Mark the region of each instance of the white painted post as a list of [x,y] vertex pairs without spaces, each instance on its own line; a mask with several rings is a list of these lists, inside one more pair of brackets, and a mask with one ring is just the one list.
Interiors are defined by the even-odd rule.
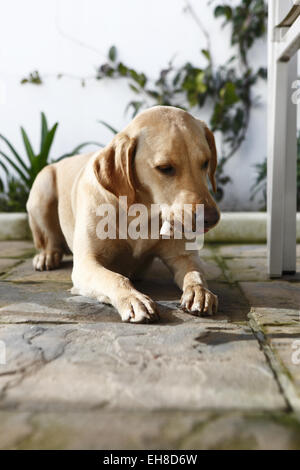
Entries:
[[268,39],[268,51],[269,55],[268,62],[268,147],[267,210],[268,216],[267,220],[268,250],[268,270],[270,277],[276,277],[281,276],[283,263],[283,227],[284,209],[285,167],[284,163],[286,128],[287,64],[276,61],[276,51],[277,49],[275,25],[279,23],[280,19],[279,13],[281,9],[279,0],[269,0]]
[[283,273],[296,273],[296,223],[297,201],[297,105],[292,102],[291,95],[296,90],[292,88],[292,84],[297,78],[297,53],[290,60],[288,67],[288,88],[286,138],[285,173],[285,190],[284,213],[283,230],[284,234],[283,245]]
[[289,87],[295,73],[295,58],[290,63],[278,61],[276,56],[283,28],[275,28],[283,19],[292,5],[292,0],[269,0],[268,41],[268,164],[267,216],[268,262],[268,272],[271,277],[280,277],[284,271],[295,271],[294,265],[295,261],[294,252],[296,229],[295,225],[296,215],[295,202],[291,203],[292,199],[296,200],[295,180],[296,176],[295,168],[296,156],[295,152],[296,138],[296,127],[295,109],[290,104],[290,98]]
[[[276,252],[274,248],[274,242],[272,237],[273,229],[272,209],[273,205],[272,197],[273,193],[273,158],[274,124],[273,120],[274,114],[274,86],[275,80],[274,76],[275,70],[275,37],[274,28],[276,23],[275,20],[275,2],[278,0],[269,0],[268,5],[268,98],[267,121],[267,244],[268,266],[268,274],[271,275],[274,271],[273,265]],[[281,265],[281,261],[279,259],[279,267],[276,269],[280,269]]]

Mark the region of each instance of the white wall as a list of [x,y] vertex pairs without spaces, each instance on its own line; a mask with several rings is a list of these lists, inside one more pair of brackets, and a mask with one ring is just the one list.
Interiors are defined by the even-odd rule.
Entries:
[[[37,146],[39,139],[39,113],[43,109],[50,123],[58,120],[60,124],[52,154],[54,157],[72,149],[78,143],[88,140],[95,140],[105,143],[111,138],[111,133],[97,123],[97,119],[102,119],[121,129],[131,117],[124,115],[125,105],[135,96],[129,89],[126,81],[118,80],[89,81],[86,87],[82,88],[79,81],[71,78],[55,79],[56,74],[61,72],[82,76],[93,75],[95,67],[104,62],[106,53],[111,43],[116,45],[123,61],[155,78],[159,70],[165,66],[172,56],[176,54],[175,63],[181,64],[187,60],[201,64],[199,51],[205,46],[205,39],[189,14],[183,12],[184,0],[9,0],[1,0],[0,31],[0,131],[21,149],[19,126],[23,124]],[[253,209],[256,205],[249,202],[249,190],[254,178],[253,164],[261,161],[266,155],[266,85],[261,81],[253,93],[260,96],[260,105],[253,110],[247,140],[239,153],[228,163],[227,170],[234,180],[234,184],[226,186],[226,197],[222,205],[228,209]],[[222,20],[215,21],[212,16],[212,8],[207,7],[207,0],[190,0],[211,36],[214,60],[220,63],[232,55],[229,45],[229,30],[221,28]],[[20,85],[20,79],[33,70],[39,70],[46,78],[43,86]],[[262,41],[251,52],[253,67],[266,66],[266,43]],[[206,109],[197,114],[206,121],[209,114]],[[77,41],[82,42],[92,47],[83,47]]]

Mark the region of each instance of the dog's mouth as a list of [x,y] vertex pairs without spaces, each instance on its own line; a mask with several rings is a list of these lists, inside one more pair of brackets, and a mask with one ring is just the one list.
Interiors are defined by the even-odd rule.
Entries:
[[160,215],[160,236],[167,235],[172,237],[179,234],[179,233],[187,235],[188,237],[192,235],[196,236],[205,234],[212,229],[218,224],[220,216],[218,211],[214,208],[210,209],[205,209],[203,214],[195,213],[197,212],[179,214],[179,218],[174,212],[166,215],[162,213]]
[[212,227],[204,227],[196,229],[195,225],[193,224],[189,227],[185,226],[185,225],[178,221],[171,220],[164,220],[166,221],[162,221],[162,224],[160,230],[160,235],[163,236],[168,235],[172,237],[179,233],[187,235],[187,236],[192,235],[200,235],[209,231]]

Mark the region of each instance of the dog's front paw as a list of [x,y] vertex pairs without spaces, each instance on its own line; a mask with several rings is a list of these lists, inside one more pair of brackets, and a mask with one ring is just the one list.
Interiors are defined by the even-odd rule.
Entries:
[[215,295],[202,285],[198,284],[193,286],[189,286],[185,289],[181,298],[181,307],[188,312],[195,315],[211,315],[217,312],[218,304],[218,299],[216,295]]
[[126,322],[139,323],[147,323],[159,320],[159,317],[157,307],[154,301],[147,296],[139,293],[140,292],[133,292],[123,297],[118,301],[117,308],[121,316],[122,321]]

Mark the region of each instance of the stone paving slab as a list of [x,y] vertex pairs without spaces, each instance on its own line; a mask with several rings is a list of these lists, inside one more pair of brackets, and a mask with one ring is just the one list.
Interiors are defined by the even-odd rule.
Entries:
[[[72,256],[65,256],[60,268],[56,270],[39,272],[33,270],[31,259],[26,260],[10,272],[5,278],[5,279],[16,282],[42,282],[46,281],[67,282],[71,282],[72,260]],[[203,269],[207,280],[225,280],[222,271],[214,259],[202,260]],[[167,272],[166,268],[164,268],[161,273],[162,279],[166,277],[165,271]],[[147,277],[155,275],[155,265],[153,270],[151,270]],[[169,273],[167,277],[170,277]]]
[[25,260],[25,261],[9,272],[5,279],[16,282],[40,282],[51,281],[69,283],[71,284],[71,280],[72,260],[68,256],[62,263],[61,267],[56,270],[45,271],[41,272],[39,271],[35,271],[32,266],[32,259]]
[[215,255],[215,245],[213,244],[206,244],[200,249],[199,253],[201,258],[205,259],[209,259],[214,257]]
[[2,263],[3,274],[0,283],[0,340],[6,341],[7,365],[0,365],[0,417],[1,421],[0,448],[168,448],[172,449],[207,448],[278,448],[289,449],[300,448],[300,395],[300,366],[291,362],[294,341],[300,339],[299,315],[300,297],[300,283],[295,279],[270,281],[266,276],[266,251],[263,245],[210,245],[205,247],[202,255],[209,287],[219,298],[219,313],[212,317],[194,317],[179,309],[180,292],[170,279],[168,270],[156,262],[144,281],[136,281],[136,287],[154,298],[159,303],[160,323],[149,325],[123,324],[112,307],[84,297],[70,295],[71,257],[67,258],[61,269],[44,273],[34,272],[28,256],[33,245],[19,242],[12,247],[0,242],[0,272]]
[[19,263],[20,263],[20,261],[16,259],[4,258],[0,258],[0,278],[3,274],[4,276],[6,272],[10,270]]
[[232,244],[228,245],[224,244],[221,245],[217,244],[216,248],[218,255],[224,258],[258,258],[267,256],[267,250],[265,244],[256,244],[242,245]]
[[268,280],[269,278],[267,271],[267,262],[266,258],[235,258],[231,259],[226,259],[226,265],[229,273],[228,276],[230,280],[234,282],[240,281],[259,281]]
[[257,282],[241,283],[241,287],[247,298],[251,306],[251,310],[249,316],[251,324],[256,331],[261,344],[269,360],[272,364],[273,369],[291,407],[300,410],[300,283],[296,282],[293,283],[285,281],[274,281],[270,282]]
[[35,249],[33,243],[30,241],[1,241],[0,244],[0,257],[9,258],[25,258],[31,256],[35,253]]
[[119,323],[102,323],[66,325],[0,325],[0,334],[7,347],[7,364],[1,367],[0,388],[2,392],[0,407],[16,407],[20,410],[57,409],[89,409],[101,406],[116,409],[233,409],[285,409],[285,404],[263,354],[259,349],[251,330],[245,327],[206,324],[192,316],[189,321],[167,325],[135,325]]
[[[218,253],[221,257],[228,258],[261,258],[259,257],[267,258],[267,249],[266,244],[242,244],[244,245],[236,244],[209,244],[204,246],[213,253]],[[296,248],[296,252],[298,259],[300,256],[300,243]]]
[[257,332],[258,338],[269,360],[281,386],[285,393],[286,398],[291,408],[300,411],[300,321],[299,323],[300,314],[300,310],[286,309],[255,308],[249,313],[250,323],[253,328]]
[[273,309],[273,314],[275,309],[289,309],[299,311],[300,307],[300,283],[296,282],[290,282],[278,280],[263,282],[240,282],[241,288],[251,306],[256,308],[263,307],[267,309]]
[[[80,296],[75,296],[70,293],[70,284],[53,282],[30,283],[0,282],[0,323],[53,322],[61,323],[66,322],[98,322],[107,321],[120,322],[119,315],[112,307],[100,303],[95,300]],[[225,322],[238,323],[246,323],[249,310],[249,305],[237,286],[217,281],[209,281],[209,287],[220,299],[218,313],[211,317],[203,317],[198,320],[207,323]],[[191,319],[190,315],[178,310],[181,292],[172,282],[161,282],[141,281],[134,284],[141,291],[151,296],[155,300],[160,301],[161,305],[171,306],[181,318]],[[176,322],[174,315],[170,313],[170,309],[161,309],[161,322]]]
[[1,430],[1,449],[81,449],[102,450],[129,449],[137,450],[142,449],[157,449],[182,450],[197,449],[201,450],[228,449],[236,450],[249,449],[287,450],[300,448],[300,434],[299,417],[293,414],[257,412],[220,412],[212,411],[192,412],[187,410],[177,411],[124,411],[114,411],[102,409],[96,409],[89,411],[67,411],[63,413],[51,412],[15,412],[8,410],[0,411]]
[[[229,272],[229,276],[230,280],[237,282],[246,281],[259,281],[270,280],[267,271],[267,258],[234,258],[232,259],[226,259],[226,264],[228,268]],[[297,261],[297,272],[300,272],[300,258]]]
[[293,326],[284,323],[280,326],[270,326],[270,324],[265,325],[261,324],[261,312],[252,311],[249,315],[250,325],[252,329],[255,333],[267,358],[288,405],[290,409],[300,411],[300,333],[298,325]]
[[299,310],[290,309],[262,307],[252,307],[249,314],[254,318],[257,323],[264,332],[277,332],[283,331],[289,334],[300,334]]

